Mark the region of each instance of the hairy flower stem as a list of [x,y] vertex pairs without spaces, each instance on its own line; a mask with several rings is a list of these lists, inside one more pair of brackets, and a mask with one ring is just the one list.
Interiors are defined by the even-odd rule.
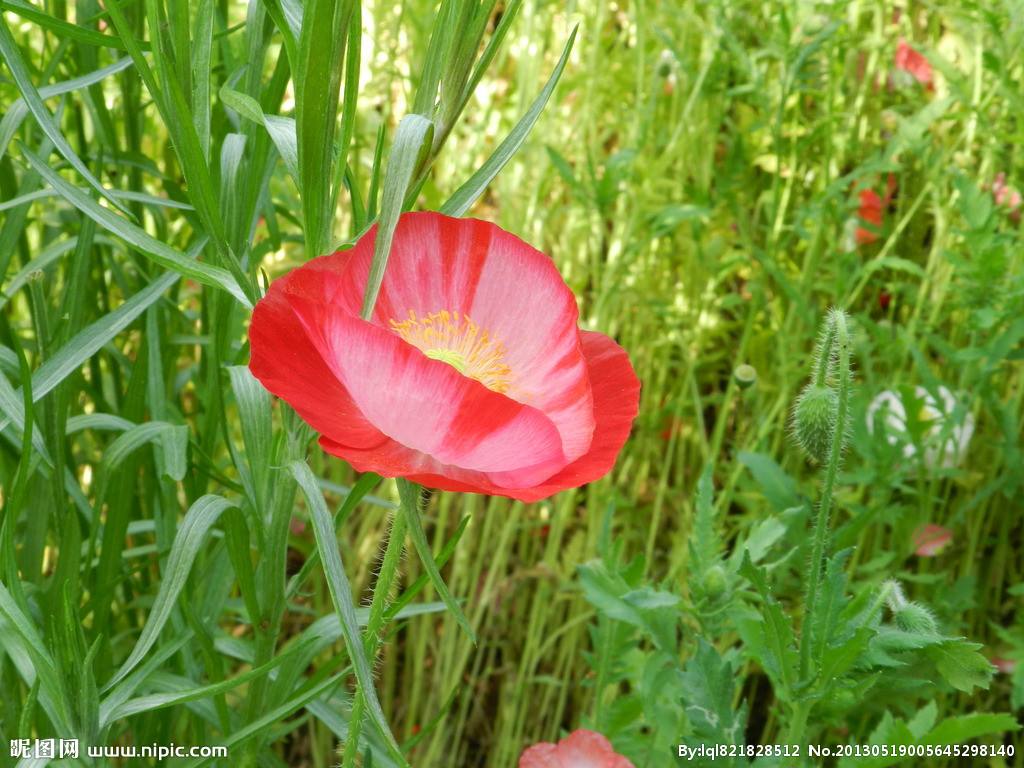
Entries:
[[[803,627],[800,640],[800,681],[807,682],[811,669],[812,642],[810,629],[816,608],[824,563],[834,489],[846,437],[851,381],[850,354],[850,340],[846,314],[841,311],[834,311],[829,314],[828,324],[815,370],[815,385],[824,386],[827,382],[830,367],[833,360],[837,361],[838,389],[836,417],[829,456],[825,468],[821,497],[815,518],[812,548],[806,580]],[[793,722],[790,731],[791,740],[802,736],[810,708],[809,704],[799,702],[795,709]]]
[[[390,597],[397,575],[403,551],[407,527],[406,512],[401,505],[391,519],[388,540],[378,576],[374,587],[369,616],[364,636],[364,646],[366,657],[372,666],[380,645],[380,636],[390,602]],[[349,733],[345,745],[342,764],[343,768],[354,768],[358,754],[360,732],[366,703],[364,692],[357,687],[349,722]]]

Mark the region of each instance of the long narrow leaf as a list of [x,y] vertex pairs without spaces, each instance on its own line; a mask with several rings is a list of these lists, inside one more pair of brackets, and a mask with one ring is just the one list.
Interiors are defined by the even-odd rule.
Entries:
[[370,667],[365,654],[351,589],[337,545],[332,515],[328,509],[312,472],[304,462],[291,462],[290,469],[305,497],[313,525],[314,534],[323,565],[329,590],[340,620],[346,644],[360,688],[365,698],[370,719],[386,742],[390,753],[403,767],[408,765],[400,748],[388,725],[377,695]]
[[130,673],[151,649],[169,618],[175,602],[186,582],[196,556],[210,529],[224,511],[236,504],[220,496],[209,494],[200,498],[190,507],[175,537],[153,606],[137,642],[129,656],[102,690],[108,691]]
[[577,32],[575,27],[550,78],[527,112],[481,167],[441,206],[440,211],[450,216],[463,216],[521,146],[532,129],[551,96],[568,60]]
[[374,253],[362,306],[362,317],[367,320],[371,317],[382,282],[395,229],[404,205],[405,198],[416,172],[430,149],[433,133],[433,122],[419,115],[411,114],[405,116],[399,124],[385,175],[382,205],[374,245]]
[[96,191],[108,200],[117,208],[126,211],[88,169],[67,141],[44,104],[40,95],[32,81],[6,21],[0,13],[0,55],[5,61],[28,109],[36,119],[43,131],[60,153]]
[[400,478],[397,482],[401,501],[402,512],[407,518],[409,535],[423,567],[436,591],[459,624],[475,644],[476,637],[468,620],[461,608],[452,596],[441,576],[423,530],[420,518],[420,489],[410,481]]
[[21,151],[35,170],[66,199],[79,210],[105,228],[123,239],[159,265],[209,286],[223,289],[248,308],[252,308],[252,303],[231,274],[224,269],[191,259],[177,250],[155,239],[139,227],[111,211],[103,207],[77,187],[64,179],[31,151],[24,146]]

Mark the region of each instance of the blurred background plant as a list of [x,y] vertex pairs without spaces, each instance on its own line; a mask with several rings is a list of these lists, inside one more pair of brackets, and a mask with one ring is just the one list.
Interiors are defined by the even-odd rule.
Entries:
[[[676,665],[683,692],[727,677],[733,689],[707,703],[750,742],[783,743],[791,706],[737,615],[768,616],[755,571],[767,570],[780,613],[798,619],[814,468],[787,445],[787,416],[805,378],[819,319],[830,305],[845,306],[857,327],[850,446],[836,486],[831,551],[844,554],[845,592],[854,603],[876,600],[890,624],[919,602],[941,638],[968,637],[996,667],[968,669],[970,685],[935,678],[928,705],[897,687],[863,707],[856,687],[811,712],[814,739],[859,743],[909,732],[916,740],[970,712],[1019,713],[1024,706],[1022,372],[1024,281],[1020,219],[1023,20],[1013,1],[967,2],[448,2],[62,2],[0,2],[0,146],[0,409],[3,413],[0,627],[0,737],[79,735],[90,742],[230,743],[239,763],[331,766],[348,731],[352,672],[330,594],[309,516],[326,497],[356,603],[371,590],[394,498],[307,443],[307,435],[247,376],[244,324],[265,280],[345,241],[407,204],[488,218],[551,254],[580,299],[582,324],[613,334],[629,351],[644,384],[641,417],[612,477],[535,505],[457,494],[437,495],[424,516],[435,553],[479,640],[476,645],[438,601],[415,558],[407,560],[376,668],[376,689],[390,729],[414,766],[511,766],[526,745],[583,725],[600,727],[638,767],[661,765],[679,740],[706,740],[709,725],[660,685],[658,662]],[[600,601],[608,592],[670,617],[647,631]],[[905,415],[896,441],[883,414],[867,415],[880,393],[897,393]],[[376,766],[396,761],[381,729],[363,728]],[[988,723],[984,743],[1023,744],[1006,719]],[[942,529],[942,547],[922,546],[921,531]],[[308,457],[311,475],[288,472],[287,462]],[[921,460],[952,443],[955,461]]]

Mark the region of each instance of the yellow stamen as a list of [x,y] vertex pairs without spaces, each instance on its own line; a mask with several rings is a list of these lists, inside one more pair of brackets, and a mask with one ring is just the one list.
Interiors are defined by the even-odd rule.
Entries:
[[392,329],[404,340],[420,349],[429,357],[452,366],[461,373],[478,381],[493,391],[504,393],[511,387],[512,370],[504,361],[506,349],[500,341],[491,337],[490,333],[480,327],[464,314],[443,310],[418,317],[414,310],[409,310],[408,319],[400,322],[394,319],[389,320]]

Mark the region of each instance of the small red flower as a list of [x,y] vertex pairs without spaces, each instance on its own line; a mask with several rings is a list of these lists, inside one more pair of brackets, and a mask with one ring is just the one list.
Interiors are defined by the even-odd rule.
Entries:
[[998,657],[991,659],[992,664],[1001,673],[1009,675],[1015,672],[1017,664],[1014,660]]
[[637,414],[640,385],[625,351],[604,334],[579,330],[576,300],[548,257],[491,223],[430,213],[407,213],[398,222],[380,294],[371,321],[359,318],[377,229],[370,230],[352,249],[317,258],[275,281],[255,309],[249,334],[252,353],[250,369],[268,390],[285,400],[319,433],[322,449],[347,460],[357,471],[404,477],[432,488],[502,495],[530,502],[596,480],[611,469]]
[[915,549],[915,554],[922,557],[935,557],[952,542],[952,531],[944,527],[934,524],[927,524],[918,528],[913,535],[913,542]]
[[634,768],[633,764],[626,758],[615,753],[611,745],[605,737],[598,733],[586,730],[577,730],[556,744],[548,743],[537,744],[524,751],[519,761],[519,768]]
[[901,38],[898,44],[894,62],[896,69],[909,73],[918,82],[930,90],[933,88],[933,72],[931,64],[923,55],[908,44],[905,39]]
[[887,291],[883,290],[879,293],[878,300],[880,309],[884,312],[888,311],[890,305],[892,300],[892,295]]
[[857,216],[860,221],[871,228],[857,227],[855,231],[855,241],[858,246],[877,242],[884,217],[884,213],[889,206],[895,194],[896,188],[896,180],[894,174],[889,174],[886,183],[886,192],[883,198],[874,189],[863,189],[858,193],[859,205]]
[[996,177],[991,186],[994,201],[997,206],[1007,209],[1011,218],[1016,221],[1020,219],[1020,210],[1022,203],[1022,197],[1020,192],[1006,184],[1006,173],[1000,172]]

